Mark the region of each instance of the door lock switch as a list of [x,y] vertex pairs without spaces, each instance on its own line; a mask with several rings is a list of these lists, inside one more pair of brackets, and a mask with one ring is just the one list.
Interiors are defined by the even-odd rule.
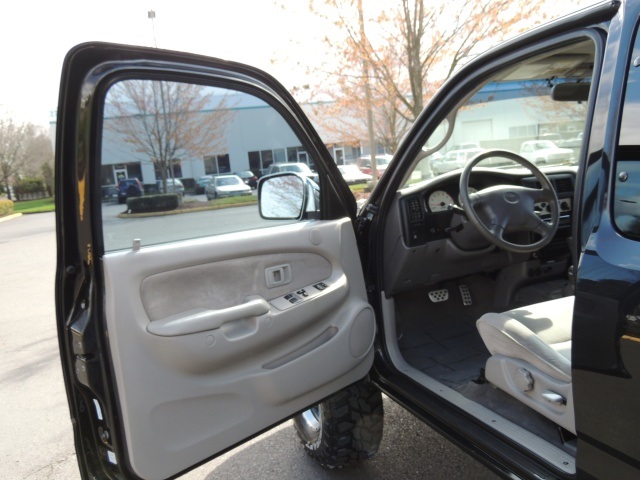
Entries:
[[281,311],[286,310],[297,304],[308,300],[316,296],[321,294],[321,292],[330,286],[323,282],[321,282],[298,289],[294,292],[289,293],[276,298],[270,301],[271,305]]

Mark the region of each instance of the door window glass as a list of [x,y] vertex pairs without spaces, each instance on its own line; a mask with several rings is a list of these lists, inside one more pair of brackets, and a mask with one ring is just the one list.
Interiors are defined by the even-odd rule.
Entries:
[[[286,160],[286,148],[302,143],[279,113],[263,101],[249,94],[238,91],[184,83],[146,80],[125,80],[112,86],[106,97],[100,169],[104,244],[106,251],[130,248],[137,238],[143,246],[273,226],[274,222],[262,220],[259,216],[256,193],[242,182],[237,183],[238,189],[211,189],[215,182],[206,183],[207,177],[241,171],[266,169],[276,159]],[[142,188],[119,189],[118,184],[133,178],[139,180]]]

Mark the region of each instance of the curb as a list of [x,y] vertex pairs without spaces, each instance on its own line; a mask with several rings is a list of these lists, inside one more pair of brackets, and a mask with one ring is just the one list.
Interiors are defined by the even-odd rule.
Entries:
[[224,209],[229,208],[245,206],[257,205],[257,201],[253,202],[250,202],[226,205],[214,205],[198,207],[187,209],[180,209],[168,211],[137,213],[121,213],[116,216],[119,218],[141,218],[163,216],[183,214],[195,212]]
[[1,217],[0,218],[0,222],[2,222],[10,220],[14,218],[17,218],[23,215],[23,213],[15,213],[7,216]]

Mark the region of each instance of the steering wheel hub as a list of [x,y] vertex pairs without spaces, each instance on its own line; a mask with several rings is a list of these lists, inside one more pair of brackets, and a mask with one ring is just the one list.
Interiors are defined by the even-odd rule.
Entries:
[[503,197],[507,203],[516,204],[520,202],[520,197],[516,192],[508,191],[504,193]]

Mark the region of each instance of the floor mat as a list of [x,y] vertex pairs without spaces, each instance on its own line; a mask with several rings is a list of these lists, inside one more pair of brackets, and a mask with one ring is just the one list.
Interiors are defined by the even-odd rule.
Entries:
[[[575,455],[575,442],[563,443],[557,426],[545,417],[488,383],[480,384],[475,383],[490,356],[476,328],[475,322],[485,313],[495,310],[493,303],[495,282],[482,274],[465,279],[465,284],[471,293],[472,305],[465,305],[457,282],[445,282],[431,290],[447,289],[448,300],[435,303],[429,299],[429,290],[407,292],[396,296],[396,311],[398,344],[404,358],[410,365],[474,401],[569,453]],[[566,280],[558,280],[526,287],[518,291],[512,307],[531,304],[560,297],[566,286]]]
[[456,387],[464,384],[480,375],[480,370],[489,358],[489,354],[477,331],[475,323],[478,318],[489,310],[492,303],[492,285],[488,284],[486,278],[478,276],[464,283],[471,295],[472,305],[465,305],[458,283],[450,282],[444,283],[437,288],[448,291],[448,300],[435,303],[431,301],[427,290],[402,294],[396,298],[399,339],[399,346],[406,361],[417,369],[451,387]]

